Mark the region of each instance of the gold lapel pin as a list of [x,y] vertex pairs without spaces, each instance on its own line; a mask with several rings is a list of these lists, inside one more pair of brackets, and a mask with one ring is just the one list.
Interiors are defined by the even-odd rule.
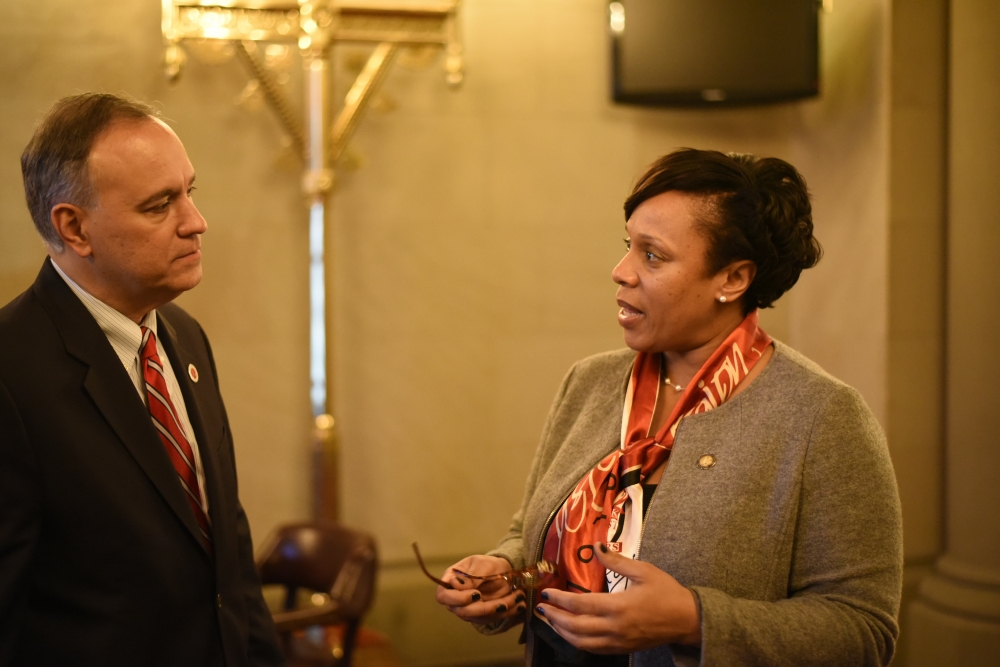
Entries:
[[711,454],[704,454],[698,459],[697,463],[698,467],[702,469],[706,469],[710,468],[714,466],[716,462],[716,457]]

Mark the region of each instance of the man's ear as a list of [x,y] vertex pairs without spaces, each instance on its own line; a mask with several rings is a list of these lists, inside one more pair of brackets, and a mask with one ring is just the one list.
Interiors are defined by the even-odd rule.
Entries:
[[66,203],[59,203],[52,208],[50,215],[51,223],[64,244],[64,248],[68,248],[81,257],[89,257],[92,253],[87,222],[87,211],[77,206]]
[[754,262],[750,260],[740,260],[732,263],[720,271],[719,275],[722,280],[717,297],[725,297],[725,303],[734,303],[744,294],[752,282],[756,274],[757,268]]

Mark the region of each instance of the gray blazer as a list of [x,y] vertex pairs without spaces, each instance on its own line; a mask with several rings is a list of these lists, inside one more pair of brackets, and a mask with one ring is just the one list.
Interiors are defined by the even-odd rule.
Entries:
[[[666,571],[695,593],[701,614],[703,644],[697,648],[666,645],[633,654],[633,665],[770,666],[860,666],[888,664],[894,651],[902,576],[902,527],[898,494],[884,435],[859,393],[778,341],[771,362],[744,392],[712,411],[687,418],[679,428],[668,465],[648,508],[639,557]],[[527,482],[524,500],[507,534],[491,554],[505,557],[518,567],[538,559],[541,539],[551,517],[578,479],[618,445],[624,395],[635,353],[623,350],[593,356],[575,364],[566,377],[550,410]],[[704,470],[696,464],[704,454],[713,454],[717,464]],[[531,666],[534,641],[528,631],[526,661]]]

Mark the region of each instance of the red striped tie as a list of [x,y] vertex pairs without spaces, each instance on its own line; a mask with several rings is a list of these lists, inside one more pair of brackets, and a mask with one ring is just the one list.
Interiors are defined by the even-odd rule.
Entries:
[[197,479],[194,455],[191,446],[186,438],[169,395],[161,361],[157,352],[155,334],[146,327],[141,327],[143,337],[140,358],[147,394],[148,408],[154,425],[177,473],[202,534],[206,546],[211,552],[211,535],[210,520],[205,509]]

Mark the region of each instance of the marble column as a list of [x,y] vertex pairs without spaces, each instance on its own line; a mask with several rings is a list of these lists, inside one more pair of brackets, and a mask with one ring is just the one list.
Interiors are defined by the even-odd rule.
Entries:
[[950,26],[947,293],[945,493],[945,552],[936,561],[932,572],[922,580],[916,601],[909,607],[910,648],[908,666],[995,666],[1000,660],[1000,390],[996,385],[1000,375],[1000,303],[1000,63],[1000,4],[992,0],[952,0]]

